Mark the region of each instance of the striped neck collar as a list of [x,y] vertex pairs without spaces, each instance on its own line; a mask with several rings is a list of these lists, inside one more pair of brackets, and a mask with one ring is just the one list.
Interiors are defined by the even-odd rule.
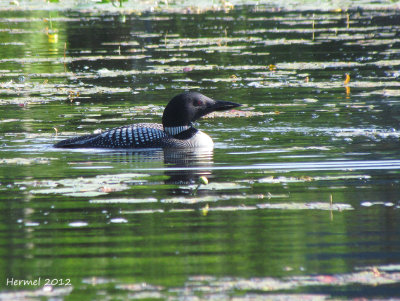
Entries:
[[191,128],[193,126],[191,125],[186,125],[184,126],[178,126],[168,127],[164,127],[164,131],[170,135],[174,136],[183,132]]

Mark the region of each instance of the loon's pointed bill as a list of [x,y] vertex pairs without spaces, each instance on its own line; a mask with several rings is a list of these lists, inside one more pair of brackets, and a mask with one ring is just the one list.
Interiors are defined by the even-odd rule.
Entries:
[[116,128],[97,134],[88,135],[66,139],[55,144],[54,147],[61,148],[103,148],[126,149],[149,148],[209,148],[213,146],[213,141],[208,135],[194,128],[192,123],[201,117],[215,111],[220,111],[232,109],[241,105],[236,103],[225,101],[217,101],[197,92],[186,92],[176,96],[170,100],[165,109],[162,118],[162,124],[152,123],[142,123],[123,126]]
[[238,107],[242,106],[243,105],[239,104],[233,102],[217,100],[215,102],[211,107],[213,111],[223,111],[232,109]]

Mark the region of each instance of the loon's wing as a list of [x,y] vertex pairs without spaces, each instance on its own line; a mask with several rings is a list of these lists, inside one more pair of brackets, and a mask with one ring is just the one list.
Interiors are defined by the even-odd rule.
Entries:
[[92,141],[97,139],[100,134],[93,134],[91,135],[86,135],[72,138],[60,141],[58,143],[54,144],[54,147],[59,148],[80,148],[91,147]]
[[103,133],[87,135],[64,140],[55,144],[54,147],[59,148],[134,148],[157,147],[162,147],[163,145],[162,140],[168,135],[164,132],[162,124],[135,124],[133,125],[124,126],[112,129]]

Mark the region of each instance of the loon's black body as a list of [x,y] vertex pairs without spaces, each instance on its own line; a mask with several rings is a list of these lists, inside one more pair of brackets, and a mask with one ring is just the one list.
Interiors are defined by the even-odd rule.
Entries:
[[212,112],[231,109],[240,105],[235,103],[223,101],[216,101],[201,94],[196,92],[186,92],[176,96],[169,102],[164,111],[162,119],[162,124],[148,123],[142,123],[118,127],[102,133],[82,136],[61,141],[55,144],[54,147],[61,148],[112,148],[116,149],[147,148],[188,148],[213,147],[212,139],[206,134],[196,129],[192,126],[192,122],[205,115]]

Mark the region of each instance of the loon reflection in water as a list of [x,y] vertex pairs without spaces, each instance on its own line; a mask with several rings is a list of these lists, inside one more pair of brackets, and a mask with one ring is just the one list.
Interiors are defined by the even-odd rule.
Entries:
[[216,111],[222,111],[241,106],[240,104],[226,101],[216,101],[197,92],[186,92],[176,96],[170,100],[165,109],[162,118],[162,124],[150,123],[142,123],[118,127],[102,133],[82,136],[60,141],[53,146],[59,148],[104,148],[121,149],[144,148],[213,148],[213,141],[208,135],[193,127],[193,122],[203,116]]
[[[96,156],[100,157],[102,162],[110,162],[123,165],[125,169],[131,172],[143,172],[153,174],[162,174],[168,177],[162,180],[164,184],[184,184],[184,185],[197,183],[200,176],[204,176],[208,177],[212,175],[212,168],[214,167],[213,154],[213,149],[192,149],[184,148],[180,149],[168,148],[163,149],[151,149],[129,150],[103,151],[96,152]],[[87,162],[93,162],[93,152],[88,153]]]

